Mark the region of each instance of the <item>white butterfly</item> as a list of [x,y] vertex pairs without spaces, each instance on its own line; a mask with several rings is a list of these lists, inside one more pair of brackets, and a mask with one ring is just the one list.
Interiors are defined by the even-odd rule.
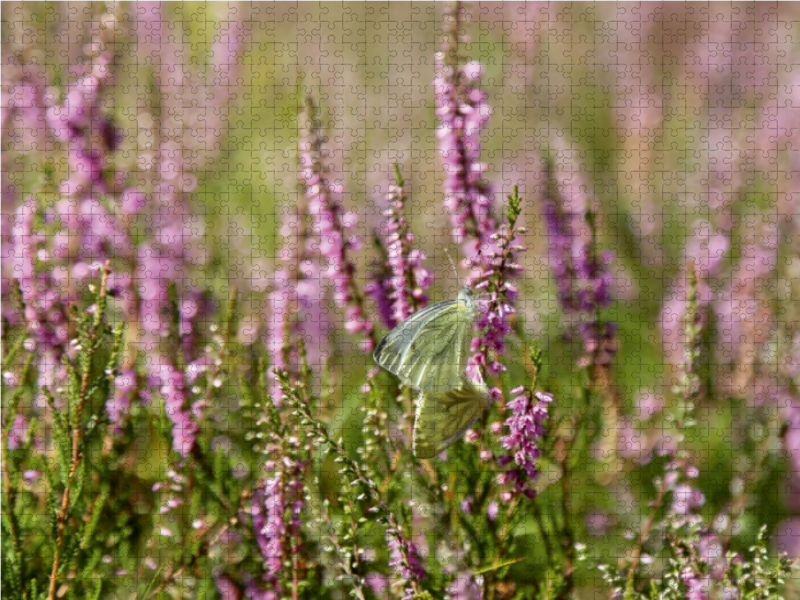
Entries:
[[480,415],[488,403],[489,391],[483,380],[473,381],[465,375],[474,322],[478,314],[477,303],[469,287],[465,285],[460,291],[456,300],[437,303],[413,315],[401,323],[381,340],[373,354],[374,360],[381,366],[397,376],[405,384],[420,390],[416,408],[413,445],[414,454],[422,459],[435,456],[460,437]]

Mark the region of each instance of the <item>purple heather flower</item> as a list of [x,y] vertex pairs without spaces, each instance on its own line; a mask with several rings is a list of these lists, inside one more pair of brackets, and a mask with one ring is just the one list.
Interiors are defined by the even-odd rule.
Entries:
[[593,235],[587,235],[593,228],[590,224],[594,214],[594,199],[586,193],[587,184],[556,171],[557,193],[548,194],[545,203],[545,213],[549,243],[549,260],[558,291],[558,298],[565,313],[585,318],[575,329],[583,341],[584,351],[591,356],[594,364],[608,364],[616,351],[615,344],[616,330],[614,324],[596,320],[596,311],[610,306],[612,277],[607,268],[613,257],[608,251],[597,255],[594,246],[596,242]]
[[597,537],[606,535],[612,527],[615,521],[614,518],[605,511],[598,509],[592,509],[586,514],[585,521],[587,530],[591,536]]
[[695,510],[701,508],[705,503],[705,497],[700,491],[687,484],[677,484],[673,490],[673,501],[671,510],[674,514],[683,515],[689,514]]
[[786,402],[787,406],[784,409],[784,417],[787,428],[784,438],[784,448],[787,455],[789,466],[789,479],[787,487],[789,488],[790,492],[787,499],[787,503],[791,509],[800,510],[800,403],[797,399],[790,397]]
[[239,600],[241,597],[241,590],[236,585],[232,579],[226,575],[220,575],[215,577],[215,582],[217,590],[223,600]]
[[255,578],[246,581],[244,597],[253,600],[279,600],[282,596],[281,594],[282,588],[275,588],[269,584]]
[[373,325],[364,312],[364,299],[357,287],[355,279],[356,269],[350,254],[360,248],[361,239],[354,233],[358,220],[358,214],[351,212],[345,212],[341,204],[333,198],[341,192],[341,185],[332,185],[327,181],[322,161],[324,153],[318,125],[313,114],[313,106],[309,100],[307,114],[308,127],[298,149],[301,168],[300,178],[303,184],[308,205],[307,210],[312,220],[311,231],[306,240],[306,251],[309,256],[318,256],[320,260],[320,275],[332,282],[334,302],[345,310],[345,329],[352,334],[362,334],[364,351],[370,351],[374,343]]
[[436,99],[436,114],[440,122],[437,132],[439,147],[446,173],[444,184],[445,199],[444,204],[451,217],[454,241],[462,245],[462,251],[467,261],[473,261],[495,231],[496,227],[490,189],[482,177],[487,165],[480,162],[480,135],[493,112],[486,102],[488,95],[471,85],[479,81],[482,71],[480,64],[473,61],[459,68],[456,56],[461,35],[460,28],[461,8],[457,7],[446,18],[450,20],[448,41],[435,56],[435,68],[434,91]]
[[[299,552],[299,538],[302,524],[301,518],[304,507],[304,490],[303,477],[304,465],[285,455],[265,463],[266,476],[263,487],[259,487],[254,494],[251,507],[252,521],[256,539],[266,568],[262,581],[256,586],[254,581],[252,589],[261,589],[266,585],[267,589],[281,593],[280,582],[284,559],[292,552]],[[273,448],[275,457],[281,453],[281,449]],[[289,438],[288,444],[297,443],[296,438]],[[292,544],[288,544],[289,537],[294,540]]]
[[[712,229],[712,224],[706,221],[697,221],[690,226],[695,235],[687,239],[684,264],[692,263],[697,275],[697,295],[699,308],[703,309],[700,316],[705,319],[705,309],[710,306],[713,300],[713,294],[708,283],[709,279],[717,276],[730,246],[729,238],[721,227],[715,233]],[[668,359],[675,364],[682,364],[685,357],[684,344],[684,330],[683,323],[686,313],[687,273],[683,272],[673,283],[661,313],[662,342]],[[717,315],[718,322],[731,323],[731,306],[720,306]],[[720,295],[720,301],[724,296],[729,296],[729,292],[723,291]]]
[[[496,377],[507,368],[499,359],[505,353],[505,337],[513,331],[509,320],[516,311],[514,305],[519,293],[517,289],[509,280],[519,275],[523,269],[518,263],[518,254],[527,249],[518,243],[517,236],[524,233],[526,229],[515,226],[519,213],[520,200],[516,187],[510,199],[508,222],[502,225],[497,233],[491,234],[485,247],[484,269],[474,281],[475,290],[489,292],[479,297],[478,305],[480,314],[475,325],[475,330],[480,332],[480,336],[472,339],[471,348],[474,353],[468,360],[470,375],[477,378],[484,368],[491,375]],[[494,401],[503,396],[498,388],[491,388],[490,392]]]
[[382,213],[386,218],[386,249],[388,266],[391,272],[388,297],[392,302],[392,321],[395,325],[407,319],[415,309],[423,308],[429,299],[425,293],[432,281],[432,274],[423,264],[427,256],[423,251],[412,248],[414,237],[410,231],[404,213],[404,199],[403,188],[397,185],[390,185],[387,197],[389,208]]
[[2,116],[0,120],[5,139],[14,150],[19,153],[41,152],[49,149],[51,140],[47,137],[49,133],[45,124],[46,103],[45,98],[47,84],[44,65],[27,64],[23,65],[16,62],[16,56],[11,52],[4,63]]
[[[424,566],[417,546],[414,542],[408,541],[400,542],[395,536],[387,534],[387,542],[390,553],[390,557],[389,566],[396,569],[400,577],[407,581],[419,581],[425,578]],[[404,544],[409,563],[407,566],[403,564],[403,554],[401,551],[401,543]]]
[[758,364],[762,358],[760,350],[772,334],[772,328],[760,325],[774,320],[771,307],[762,291],[773,277],[778,259],[779,234],[774,218],[769,215],[748,215],[743,224],[746,235],[741,247],[738,262],[732,266],[727,284],[716,295],[713,305],[719,339],[715,349],[718,362],[731,367],[727,370],[721,370],[714,383],[717,389],[728,396],[749,397],[761,404],[773,400],[768,393],[775,389],[771,381],[764,381],[764,376],[759,373]]
[[701,576],[696,573],[692,567],[685,567],[681,572],[681,580],[688,589],[686,595],[687,600],[707,600],[708,596],[708,591],[710,583],[708,576]]
[[188,457],[196,442],[196,437],[199,430],[199,423],[202,417],[201,404],[197,401],[190,408],[187,401],[184,375],[164,357],[157,362],[152,372],[160,384],[160,391],[165,403],[165,412],[173,425],[172,436],[173,441],[172,445],[173,449],[184,457]]
[[113,397],[108,400],[106,406],[106,411],[109,415],[109,419],[114,426],[115,432],[120,432],[122,427],[123,422],[127,415],[131,403],[132,395],[136,388],[137,377],[135,371],[128,369],[124,369],[115,377]]
[[800,517],[795,516],[786,519],[779,524],[776,528],[775,544],[779,552],[785,552],[792,557],[800,557]]
[[392,329],[397,326],[397,322],[394,318],[394,304],[390,296],[392,293],[392,276],[383,276],[383,273],[374,273],[371,280],[365,284],[364,290],[373,300],[380,320],[387,328]]
[[532,499],[536,494],[533,484],[540,474],[535,463],[541,453],[535,441],[544,434],[544,421],[549,417],[547,405],[554,399],[551,394],[540,392],[533,394],[526,387],[518,387],[510,393],[516,397],[505,406],[514,413],[504,423],[510,432],[499,440],[502,447],[511,453],[498,457],[497,462],[502,467],[514,463],[517,468],[511,468],[502,474],[502,485],[513,484],[515,493],[525,495]]
[[377,597],[382,598],[387,597],[388,591],[390,588],[390,583],[387,577],[382,574],[373,572],[366,575],[365,580]]
[[276,467],[275,463],[269,462],[267,466],[268,475],[266,479],[264,488],[257,490],[253,496],[252,505],[252,519],[257,542],[263,558],[267,571],[266,575],[276,579],[281,570],[284,551],[283,544],[287,532],[284,516],[286,508],[285,502],[282,470]]
[[[76,274],[87,278],[90,274],[89,264],[83,261],[74,266],[72,274],[66,271],[68,263],[65,259],[72,257],[72,251],[67,252],[66,247],[53,244],[68,241],[66,237],[46,234],[59,224],[56,212],[39,210],[33,198],[28,198],[17,208],[12,217],[12,227],[8,242],[3,244],[3,262],[4,276],[18,279],[26,307],[24,315],[11,314],[12,321],[17,323],[22,316],[37,348],[40,384],[51,385],[62,378],[64,372],[61,362],[62,355],[68,351],[69,332],[67,311],[69,305],[77,300]],[[103,258],[96,254],[91,258]]]
[[[334,325],[324,309],[324,293],[321,287],[317,266],[309,259],[292,263],[288,253],[297,252],[294,256],[301,258],[298,242],[301,237],[296,231],[285,230],[294,242],[287,245],[285,258],[281,255],[282,265],[276,269],[274,280],[277,287],[269,294],[270,309],[266,327],[266,345],[271,358],[272,397],[274,402],[280,405],[282,395],[274,375],[274,369],[287,370],[292,373],[298,373],[300,365],[296,347],[289,347],[300,337],[304,340],[308,363],[316,371],[321,370],[323,361],[329,354],[329,339]],[[292,223],[291,218],[283,224]]]
[[28,484],[32,484],[41,477],[41,473],[36,470],[24,470],[23,473],[23,477]]
[[619,419],[617,441],[618,445],[617,450],[621,457],[632,459],[638,464],[647,464],[652,458],[655,446],[662,437],[661,433],[657,428],[649,427],[642,429],[638,428],[631,417],[622,417]]
[[15,415],[11,428],[7,442],[7,446],[9,450],[16,450],[22,447],[27,440],[29,429],[27,420],[23,415],[19,413]]
[[[516,311],[512,304],[507,301],[508,296],[502,297],[496,292],[491,292],[488,298],[479,303],[479,307],[483,308],[474,328],[482,333],[481,337],[473,338],[471,349],[475,352],[468,362],[472,366],[485,367],[488,373],[497,377],[507,367],[497,360],[489,361],[487,351],[492,351],[498,359],[505,353],[505,338],[512,330],[509,319]],[[489,283],[488,279],[476,286],[477,290],[487,289]]]

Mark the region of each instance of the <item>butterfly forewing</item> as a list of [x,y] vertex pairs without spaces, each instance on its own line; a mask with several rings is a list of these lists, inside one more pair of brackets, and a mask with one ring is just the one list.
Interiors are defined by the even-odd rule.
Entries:
[[489,390],[483,381],[475,382],[462,376],[460,386],[445,393],[433,393],[421,391],[417,403],[414,429],[413,446],[414,454],[419,458],[432,458],[440,453],[455,441],[475,422],[489,402]]
[[437,304],[415,314],[392,330],[379,344],[374,353],[376,362],[397,376],[405,384],[425,392],[442,393],[460,386],[468,355],[469,345],[472,336],[473,312],[464,303],[456,301],[445,301]]

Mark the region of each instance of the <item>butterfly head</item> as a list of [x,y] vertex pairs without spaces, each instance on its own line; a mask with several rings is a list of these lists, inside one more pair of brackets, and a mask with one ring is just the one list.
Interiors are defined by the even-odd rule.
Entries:
[[467,308],[472,309],[474,306],[474,295],[468,282],[459,291],[457,298],[457,302],[464,304]]

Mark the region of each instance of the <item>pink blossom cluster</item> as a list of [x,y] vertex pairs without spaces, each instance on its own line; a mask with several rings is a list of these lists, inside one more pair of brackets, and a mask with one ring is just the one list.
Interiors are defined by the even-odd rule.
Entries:
[[[303,258],[301,262],[292,264],[291,260],[281,258],[275,272],[275,287],[269,294],[269,315],[266,321],[266,344],[271,360],[270,376],[272,384],[271,391],[273,400],[277,406],[281,404],[282,395],[273,369],[285,370],[295,374],[299,371],[300,363],[295,343],[298,338],[304,339],[308,364],[317,369],[321,368],[323,359],[329,355],[329,336],[333,326],[324,309],[324,295],[318,274],[318,267],[309,259]],[[294,248],[285,247],[281,254],[287,253],[301,259],[302,255],[294,250],[299,248],[293,244],[303,238],[296,231],[287,233]],[[293,221],[287,218],[281,231],[288,229],[285,224]]]
[[496,225],[490,189],[483,177],[487,165],[480,162],[480,136],[492,113],[491,107],[486,102],[488,96],[474,85],[481,80],[482,67],[478,62],[472,61],[462,66],[458,65],[458,47],[461,35],[460,24],[462,7],[458,6],[444,17],[449,20],[447,41],[435,56],[434,92],[436,100],[436,114],[440,123],[436,133],[439,141],[439,149],[446,172],[443,186],[445,195],[444,205],[450,214],[454,240],[461,245],[466,261],[475,261],[483,245],[496,230]]
[[[532,393],[530,389],[520,386],[510,393],[517,396],[506,405],[506,410],[511,410],[513,414],[505,420],[505,425],[510,433],[499,440],[502,447],[511,453],[497,457],[498,466],[504,467],[515,464],[497,477],[500,486],[513,485],[513,494],[520,494],[532,499],[536,494],[534,484],[539,474],[535,464],[541,453],[535,442],[545,434],[544,421],[549,417],[548,406],[554,399],[550,393],[540,392]],[[513,496],[507,492],[501,492],[501,500],[510,501]]]
[[[201,219],[191,214],[183,195],[194,190],[198,179],[188,171],[200,168],[183,145],[199,139],[204,148],[219,148],[227,104],[237,86],[230,86],[245,32],[238,18],[226,21],[215,44],[212,69],[217,78],[213,88],[196,75],[175,72],[187,66],[170,63],[169,56],[180,54],[174,38],[162,35],[161,4],[140,4],[135,27],[147,30],[141,42],[157,60],[156,76],[161,93],[163,123],[146,131],[155,144],[138,152],[117,152],[126,142],[112,121],[113,107],[108,89],[113,82],[113,56],[110,50],[118,32],[112,13],[104,13],[90,43],[85,46],[88,58],[68,71],[71,80],[60,99],[42,70],[28,64],[13,70],[10,86],[12,101],[3,104],[3,125],[21,142],[15,150],[42,152],[55,159],[61,145],[69,172],[58,188],[58,198],[50,205],[33,197],[26,199],[3,225],[3,277],[19,279],[39,359],[39,372],[49,386],[61,377],[60,357],[68,351],[67,306],[80,301],[90,278],[97,275],[96,266],[110,259],[114,268],[107,289],[115,308],[128,320],[130,340],[155,358],[148,362],[151,380],[161,386],[174,427],[173,447],[185,457],[194,443],[201,406],[184,407],[182,374],[158,352],[163,338],[169,334],[169,285],[176,284],[179,336],[187,362],[192,361],[198,325],[215,307],[190,277],[190,266],[206,259],[197,244],[204,232]],[[114,427],[121,427],[136,388],[134,375],[126,369],[118,379],[119,387],[106,407]],[[215,92],[200,104],[214,118],[198,119],[191,135],[182,134],[192,113],[186,110],[183,95],[189,88]],[[20,316],[4,301],[3,313],[17,323]],[[202,359],[192,364],[194,374],[202,372]],[[134,246],[132,231],[143,241]],[[206,134],[217,137],[211,144]],[[194,135],[199,129],[206,137]]]
[[[301,515],[304,508],[304,464],[288,456],[278,447],[273,447],[276,458],[265,463],[264,467],[266,476],[262,485],[255,491],[251,505],[252,523],[256,538],[266,569],[261,581],[254,579],[248,582],[245,593],[248,598],[257,598],[267,600],[280,598],[283,591],[280,581],[285,559],[299,554],[302,550],[300,546]],[[288,442],[297,442],[295,437]],[[277,457],[279,453],[284,455]]]
[[470,366],[484,369],[493,376],[497,376],[507,368],[499,359],[506,352],[505,337],[513,331],[509,319],[516,311],[514,305],[519,293],[517,289],[509,280],[518,276],[524,269],[517,261],[517,254],[527,249],[516,243],[517,235],[525,232],[522,228],[515,228],[513,222],[501,227],[499,232],[490,237],[490,251],[484,259],[485,266],[475,285],[476,291],[489,291],[479,300],[480,315],[475,326],[476,331],[482,332],[480,336],[472,339],[471,348],[474,353],[469,362]]
[[356,268],[351,255],[361,247],[361,238],[353,232],[357,229],[358,215],[354,212],[345,212],[341,204],[334,197],[342,192],[341,185],[330,185],[325,176],[326,170],[321,163],[324,153],[318,127],[309,101],[308,120],[310,124],[300,145],[301,180],[304,186],[309,214],[312,220],[311,230],[306,243],[309,254],[318,256],[321,260],[319,275],[332,282],[334,302],[345,310],[345,328],[348,333],[363,335],[362,350],[366,352],[371,351],[374,346],[373,324],[364,311],[364,299],[355,282]]
[[137,375],[134,370],[125,368],[120,371],[114,379],[113,396],[106,402],[106,409],[110,422],[113,424],[115,432],[119,433],[128,414],[132,400],[137,388]]
[[[254,493],[251,508],[252,523],[256,538],[266,569],[263,582],[251,581],[246,592],[247,597],[271,598],[278,599],[282,591],[278,583],[279,576],[283,565],[284,551],[283,544],[287,531],[284,517],[286,506],[284,495],[282,470],[277,468],[274,462],[270,461],[265,466],[267,473],[264,487],[259,489]],[[262,590],[260,595],[255,595],[256,591],[263,587],[262,583],[266,583],[271,590]]]
[[[395,536],[387,534],[387,543],[390,553],[389,567],[395,569],[400,577],[407,582],[414,581],[419,581],[425,578],[424,566],[418,548],[414,542],[407,540],[399,541]],[[403,596],[403,600],[412,600],[413,596],[413,589],[409,586],[405,591],[407,595]],[[404,564],[402,548],[404,546],[405,554],[408,558],[408,565]]]
[[[116,256],[128,258],[134,253],[131,240],[121,220],[108,209],[100,195],[111,191],[104,172],[110,167],[110,157],[119,146],[120,136],[103,102],[104,90],[111,82],[112,54],[104,48],[102,37],[90,46],[90,60],[72,69],[73,83],[69,84],[63,99],[58,100],[47,82],[44,72],[34,65],[11,65],[9,79],[4,82],[9,93],[3,105],[3,132],[18,142],[13,148],[20,153],[39,151],[51,158],[54,151],[53,140],[60,142],[65,152],[68,177],[59,184],[57,199],[51,202],[52,183],[45,178],[34,187],[33,193],[3,219],[2,269],[5,290],[9,289],[11,279],[18,279],[26,309],[26,315],[17,315],[14,303],[3,302],[3,315],[15,324],[25,317],[37,346],[39,372],[43,385],[51,385],[62,376],[60,364],[69,338],[67,307],[79,300],[89,278],[97,275],[99,265]],[[130,278],[123,268],[111,276],[108,293],[128,307]],[[14,203],[14,187],[4,191],[4,207]]]
[[432,273],[422,264],[427,257],[424,251],[413,248],[414,235],[410,231],[404,213],[404,200],[402,188],[392,184],[387,197],[389,208],[382,213],[387,217],[386,227],[387,235],[386,240],[387,262],[391,272],[388,298],[392,300],[392,327],[408,318],[414,312],[427,304],[428,298],[425,292],[432,283]]
[[203,404],[200,399],[191,405],[187,397],[185,375],[164,357],[158,363],[158,370],[150,372],[152,376],[160,386],[160,392],[164,400],[165,410],[167,416],[173,425],[172,436],[172,449],[184,457],[188,457],[195,445],[197,435],[199,431],[199,423],[202,419],[203,411]]
[[545,203],[545,214],[549,244],[549,260],[558,291],[558,299],[565,313],[580,318],[575,328],[583,343],[584,349],[591,356],[593,364],[608,364],[616,352],[616,328],[614,323],[602,321],[597,318],[597,312],[611,305],[611,294],[612,274],[608,268],[613,257],[609,251],[597,253],[594,231],[594,199],[586,192],[586,186],[574,177],[567,177],[557,172],[558,190],[548,194]]

